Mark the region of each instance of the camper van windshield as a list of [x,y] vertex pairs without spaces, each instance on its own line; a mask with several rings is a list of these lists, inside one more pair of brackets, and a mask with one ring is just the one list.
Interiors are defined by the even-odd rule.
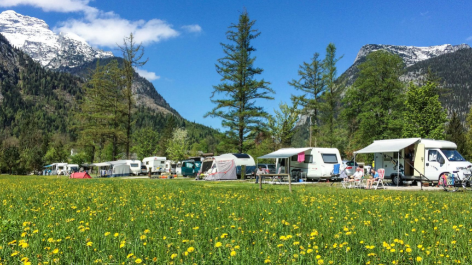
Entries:
[[442,152],[446,157],[449,161],[466,161],[462,156],[457,150],[445,149],[441,149]]
[[336,154],[322,154],[322,156],[324,163],[331,164],[337,164],[338,162]]

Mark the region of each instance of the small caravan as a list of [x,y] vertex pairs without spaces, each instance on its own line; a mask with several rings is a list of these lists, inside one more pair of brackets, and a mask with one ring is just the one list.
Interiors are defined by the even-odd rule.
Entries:
[[116,162],[123,162],[130,167],[131,173],[132,174],[137,176],[141,174],[142,173],[141,168],[141,164],[143,163],[139,160],[119,160]]
[[223,154],[218,157],[228,159],[232,159],[235,161],[236,169],[236,173],[240,178],[241,176],[241,172],[242,166],[245,166],[246,170],[245,171],[245,176],[255,174],[256,170],[256,164],[253,158],[253,157],[248,154],[242,153],[229,153],[227,154]]
[[315,179],[319,180],[324,179],[329,179],[338,174],[334,169],[334,165],[342,163],[340,152],[337,148],[303,147],[305,148],[283,148],[258,158],[272,159],[276,159],[277,173],[289,173],[294,178],[300,178]]
[[457,150],[457,145],[451,141],[416,138],[408,138],[404,139],[399,139],[377,140],[370,145],[358,151],[353,154],[362,154],[369,153],[374,154],[375,169],[385,168],[385,178],[390,178],[395,185],[401,185],[404,180],[415,180],[438,181],[440,177],[443,173],[451,173],[458,174],[462,178],[461,174],[469,174],[472,167],[472,163],[465,160]]
[[148,172],[155,173],[160,173],[164,171],[165,165],[166,157],[147,157],[143,159],[143,163],[147,168]]

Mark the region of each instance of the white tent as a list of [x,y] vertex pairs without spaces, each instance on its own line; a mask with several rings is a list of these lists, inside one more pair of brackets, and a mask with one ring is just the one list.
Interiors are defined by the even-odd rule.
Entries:
[[211,169],[210,169],[208,174],[205,180],[235,180],[237,179],[235,162],[233,159],[227,160],[219,159],[218,160],[216,156],[215,159]]

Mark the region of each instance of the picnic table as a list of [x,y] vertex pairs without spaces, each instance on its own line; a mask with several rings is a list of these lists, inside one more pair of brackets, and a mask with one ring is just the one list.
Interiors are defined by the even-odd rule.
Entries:
[[288,179],[289,187],[290,192],[292,192],[291,183],[291,178],[290,174],[286,173],[281,173],[279,174],[262,174],[260,175],[259,184],[259,188],[262,189],[262,181],[264,177],[271,177],[271,183],[280,182],[282,182],[285,177]]

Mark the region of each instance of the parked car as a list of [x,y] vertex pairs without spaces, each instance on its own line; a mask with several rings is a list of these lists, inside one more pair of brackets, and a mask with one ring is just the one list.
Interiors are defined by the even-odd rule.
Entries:
[[355,173],[358,166],[358,164],[353,161],[347,160],[343,160],[342,163],[341,170],[345,170],[347,176],[351,176]]
[[257,167],[258,169],[261,165],[262,169],[267,173],[265,174],[275,174],[276,172],[276,166],[273,164],[258,164]]

